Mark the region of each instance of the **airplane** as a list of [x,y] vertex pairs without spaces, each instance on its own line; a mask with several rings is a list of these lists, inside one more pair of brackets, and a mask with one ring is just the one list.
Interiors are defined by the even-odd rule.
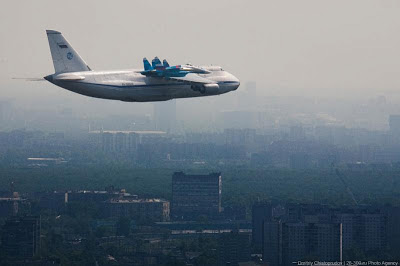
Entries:
[[166,77],[164,78],[177,77],[183,77],[190,73],[207,74],[211,74],[211,71],[209,71],[200,67],[196,67],[188,64],[186,65],[182,65],[170,66],[168,62],[164,59],[162,64],[158,57],[155,57],[152,61],[151,66],[146,58],[143,59],[144,71],[141,71],[141,74],[147,76]]
[[157,56],[152,61],[152,65],[145,57],[143,60],[144,70],[130,69],[126,70],[96,71],[92,70],[72,47],[59,31],[52,30],[46,30],[53,62],[55,73],[44,77],[44,79],[58,86],[79,94],[97,98],[125,101],[126,102],[143,102],[164,101],[179,98],[184,98],[208,96],[224,94],[237,89],[240,85],[240,81],[234,76],[218,66],[211,66],[197,67],[189,64],[183,65],[170,66],[166,60],[161,61]]

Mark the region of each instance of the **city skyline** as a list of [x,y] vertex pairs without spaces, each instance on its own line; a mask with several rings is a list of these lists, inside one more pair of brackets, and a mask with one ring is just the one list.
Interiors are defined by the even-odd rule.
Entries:
[[[369,0],[335,1],[304,0],[273,1],[208,0],[197,2],[180,0],[162,1],[52,1],[4,1],[0,13],[0,216],[0,265],[62,265],[253,266],[330,265],[397,265],[400,261],[400,23],[400,0],[379,1]],[[71,76],[77,70],[84,71],[85,75]],[[77,79],[86,84],[77,90]],[[61,77],[68,79],[62,84],[56,80]],[[104,72],[113,69],[125,69],[118,72]],[[173,96],[179,99],[163,101]]]

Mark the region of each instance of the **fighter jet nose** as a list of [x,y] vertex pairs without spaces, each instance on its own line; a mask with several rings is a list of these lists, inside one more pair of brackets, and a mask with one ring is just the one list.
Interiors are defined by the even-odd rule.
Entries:
[[53,75],[47,75],[49,76],[45,76],[44,79],[50,82],[54,81],[53,80]]

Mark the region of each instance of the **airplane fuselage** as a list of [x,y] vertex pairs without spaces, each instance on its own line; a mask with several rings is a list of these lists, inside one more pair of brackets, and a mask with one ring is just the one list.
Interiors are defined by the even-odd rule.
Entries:
[[52,30],[46,30],[55,73],[44,78],[50,82],[58,86],[76,93],[92,97],[133,102],[142,102],[163,101],[178,98],[184,98],[217,95],[229,92],[238,88],[240,84],[238,79],[218,66],[200,67],[196,67],[189,64],[183,65],[170,66],[165,59],[162,64],[158,57],[153,58],[151,66],[146,58],[143,59],[144,66],[144,70],[93,71],[73,48],[60,32]]
[[240,84],[239,80],[231,74],[221,69],[215,68],[208,74],[199,75],[214,81],[218,86],[207,88],[198,88],[194,85],[183,82],[165,79],[156,79],[142,75],[140,70],[101,71],[91,71],[73,72],[49,75],[45,79],[58,86],[76,93],[92,97],[125,101],[130,102],[164,101],[176,98],[184,98],[208,96],[223,94],[237,89]]

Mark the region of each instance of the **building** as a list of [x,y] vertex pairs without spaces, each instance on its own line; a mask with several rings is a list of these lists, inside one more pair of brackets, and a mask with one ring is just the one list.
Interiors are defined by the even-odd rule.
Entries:
[[262,255],[263,261],[267,262],[271,266],[276,266],[281,264],[282,259],[281,248],[282,250],[281,243],[281,234],[282,234],[281,230],[282,226],[280,221],[264,221],[261,226],[262,226],[262,233],[261,237],[262,247]]
[[108,217],[129,217],[135,220],[146,222],[163,222],[169,220],[170,212],[170,206],[169,202],[161,199],[112,199],[105,202],[104,205],[104,210],[107,214]]
[[400,134],[400,115],[390,115],[389,118],[389,123],[390,133],[393,135],[399,136]]
[[63,212],[68,204],[94,204],[100,207],[103,203],[112,199],[138,199],[137,195],[131,195],[130,193],[126,193],[125,189],[115,191],[113,187],[109,187],[104,190],[98,191],[86,190],[72,191],[62,192],[58,191],[44,192],[36,192],[32,194],[33,199],[38,200],[38,207],[41,209],[46,209],[58,213]]
[[282,265],[292,265],[292,261],[297,261],[308,258],[323,261],[341,261],[341,251],[342,253],[341,244],[341,224],[329,223],[282,223],[282,243],[281,247],[282,255]]
[[175,172],[172,177],[172,192],[171,213],[173,218],[179,220],[194,220],[202,216],[206,216],[211,219],[216,218],[220,215],[221,209],[221,190],[222,188],[221,173],[211,173],[207,175],[187,175],[182,172]]
[[[264,258],[272,265],[286,265],[301,255],[309,258],[330,260],[339,256],[345,260],[350,259],[354,251],[359,251],[365,254],[372,252],[386,252],[389,248],[393,254],[397,253],[393,250],[398,250],[400,246],[400,230],[397,224],[400,216],[399,208],[393,207],[358,206],[354,207],[345,206],[338,208],[320,204],[287,204],[283,206],[271,204],[254,204],[253,209],[253,242],[255,247],[259,247],[260,229],[260,223],[262,223],[262,250]],[[341,242],[340,250],[337,249],[338,234]]]
[[343,251],[345,252],[355,248],[361,250],[365,253],[372,251],[382,251],[386,249],[390,235],[388,233],[388,228],[396,228],[391,226],[390,219],[388,222],[388,214],[377,212],[368,212],[367,210],[359,209],[351,213],[343,211],[344,212],[338,214],[333,217],[333,221],[342,223],[343,245]]
[[302,222],[292,223],[284,223],[277,221],[263,223],[263,261],[268,263],[271,266],[289,266],[293,264],[293,261],[311,260],[328,261],[342,261],[342,245],[341,232],[342,226],[338,223],[306,223]]
[[65,193],[65,203],[75,203],[73,202],[80,203],[101,203],[107,200],[120,197],[121,196],[119,192],[99,191],[95,191],[82,190],[78,191],[70,191]]
[[228,265],[235,266],[239,265],[239,262],[246,262],[251,260],[250,253],[251,255],[250,238],[250,233],[228,232],[230,233],[223,233],[219,235],[218,239],[219,265],[223,266]]
[[266,222],[270,222],[272,219],[272,204],[268,203],[257,203],[253,205],[252,210],[252,240],[253,244],[257,250],[261,250],[262,246],[262,241],[263,233],[262,235],[263,227],[263,223]]
[[360,240],[363,245],[362,247],[366,252],[378,250],[385,250],[387,242],[386,241],[386,218],[383,214],[377,213],[375,214],[365,214],[361,215],[360,220],[361,229]]
[[310,168],[311,164],[310,160],[310,156],[306,153],[294,153],[289,156],[289,162],[290,168],[295,169],[303,169]]
[[[385,207],[384,212],[387,219],[386,222],[387,227],[386,230],[388,248],[389,246],[392,254],[400,254],[400,211],[400,207]],[[397,257],[398,259],[400,255]]]
[[47,192],[37,192],[33,193],[32,198],[36,200],[37,200],[39,209],[44,209],[58,213],[58,212],[63,211],[66,203],[67,203],[68,199],[68,193],[64,192],[55,191]]
[[0,198],[0,218],[3,217],[8,217],[19,214],[25,214],[29,212],[30,210],[30,204],[26,199],[22,199],[19,197],[15,197],[17,198]]
[[166,133],[162,131],[140,131],[118,130],[120,131],[112,130],[96,130],[89,132],[92,142],[101,147],[104,152],[131,153],[136,153],[138,149],[138,145],[147,142],[146,140],[150,139],[152,142],[155,138],[160,139],[164,137]]
[[1,238],[2,242],[2,248],[9,257],[14,257],[20,260],[23,259],[27,259],[31,258],[39,253],[40,229],[40,221],[39,217],[33,216],[26,216],[24,217],[13,217],[7,220],[6,221],[3,227]]

